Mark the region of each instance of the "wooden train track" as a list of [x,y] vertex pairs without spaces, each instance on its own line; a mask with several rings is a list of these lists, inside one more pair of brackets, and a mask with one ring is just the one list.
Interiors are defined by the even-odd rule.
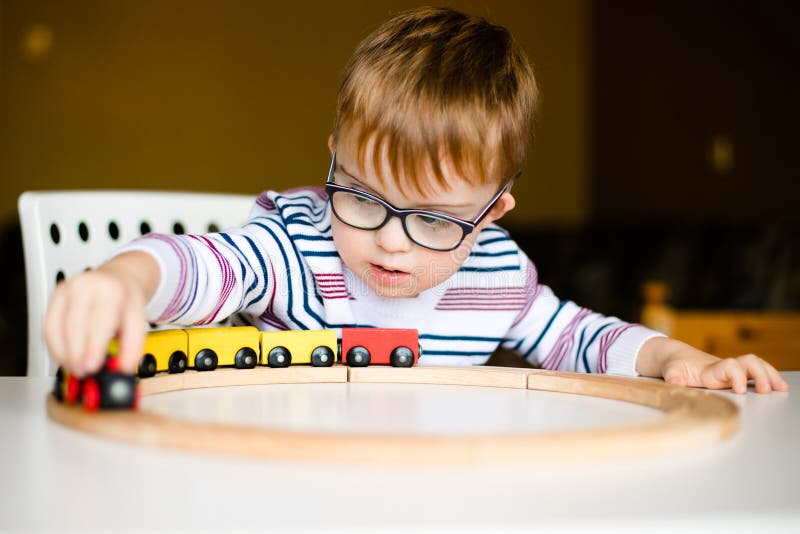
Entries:
[[222,369],[212,372],[189,371],[179,374],[162,374],[140,381],[141,395],[209,387],[307,383],[356,382],[454,385],[526,389],[575,394],[631,402],[660,410],[664,414],[655,421],[595,429],[499,435],[485,434],[451,436],[342,434],[271,429],[178,420],[143,411],[88,413],[78,406],[59,403],[51,394],[46,401],[49,418],[69,427],[101,436],[134,443],[209,452],[280,459],[359,463],[470,464],[527,463],[627,457],[691,449],[724,440],[737,431],[740,411],[732,401],[706,391],[679,387],[652,380],[510,368],[480,367],[433,367],[417,366],[412,368],[370,367],[358,368],[336,365],[326,368],[295,366],[283,369],[259,368],[248,370]]

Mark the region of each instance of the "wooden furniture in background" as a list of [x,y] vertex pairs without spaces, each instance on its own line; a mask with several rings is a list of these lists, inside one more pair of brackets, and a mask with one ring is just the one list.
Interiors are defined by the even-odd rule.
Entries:
[[669,288],[662,282],[647,282],[644,287],[645,304],[642,311],[641,322],[645,325],[717,356],[730,357],[753,353],[767,360],[779,370],[800,370],[800,312],[790,311],[725,311],[703,310],[678,310],[668,306]]

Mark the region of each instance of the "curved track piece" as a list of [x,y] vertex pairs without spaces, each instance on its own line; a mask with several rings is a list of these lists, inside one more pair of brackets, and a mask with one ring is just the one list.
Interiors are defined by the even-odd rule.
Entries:
[[379,382],[498,387],[541,390],[592,396],[636,403],[660,410],[665,414],[652,422],[610,427],[541,433],[490,435],[484,434],[450,436],[345,434],[289,431],[177,420],[145,412],[87,413],[79,407],[61,404],[50,393],[47,404],[48,416],[64,425],[95,434],[129,442],[219,453],[284,459],[362,463],[503,464],[562,461],[592,461],[690,449],[720,441],[731,436],[738,428],[739,410],[731,401],[706,391],[679,387],[652,380],[510,368],[474,367],[350,368],[336,364],[332,367],[257,368],[250,370],[221,369],[211,373],[191,371],[179,374],[161,374],[140,383],[141,395],[206,387],[286,383],[337,382]]

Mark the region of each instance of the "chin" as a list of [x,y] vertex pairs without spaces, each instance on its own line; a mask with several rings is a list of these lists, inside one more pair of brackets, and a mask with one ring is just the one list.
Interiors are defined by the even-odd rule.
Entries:
[[409,287],[390,287],[369,285],[378,296],[385,298],[412,298],[419,295],[420,291]]

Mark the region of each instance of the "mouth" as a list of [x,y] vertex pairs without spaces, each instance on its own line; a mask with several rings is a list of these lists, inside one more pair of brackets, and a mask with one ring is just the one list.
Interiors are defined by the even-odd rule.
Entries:
[[395,285],[405,281],[410,277],[410,273],[402,270],[392,268],[388,266],[384,266],[372,263],[369,266],[371,276],[379,283],[383,285]]
[[379,272],[382,272],[394,274],[409,274],[409,273],[400,269],[396,269],[389,267],[383,266],[378,264],[370,263],[370,268]]

